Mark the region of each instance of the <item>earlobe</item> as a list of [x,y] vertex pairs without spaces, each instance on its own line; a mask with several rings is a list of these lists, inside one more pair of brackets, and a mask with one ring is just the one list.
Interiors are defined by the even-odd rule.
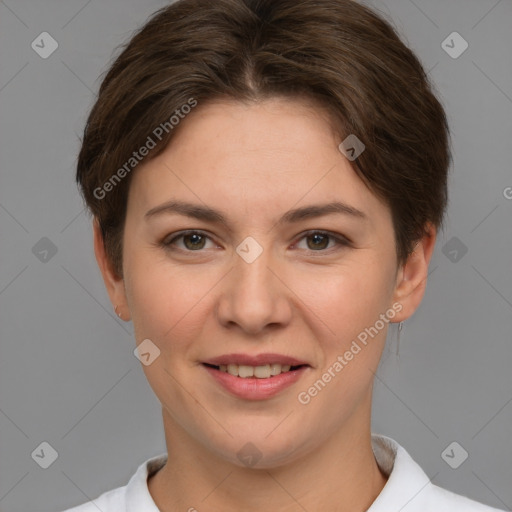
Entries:
[[95,256],[103,278],[106,289],[114,309],[117,315],[124,320],[130,320],[129,309],[128,311],[124,282],[124,280],[115,273],[111,262],[105,250],[104,240],[97,217],[93,219],[93,225],[94,247]]
[[394,296],[394,301],[402,304],[402,310],[395,317],[396,322],[404,321],[412,316],[420,304],[425,292],[427,282],[429,265],[435,245],[436,237],[436,228],[429,224],[426,234],[418,241],[406,262],[402,265],[397,274],[397,278]]

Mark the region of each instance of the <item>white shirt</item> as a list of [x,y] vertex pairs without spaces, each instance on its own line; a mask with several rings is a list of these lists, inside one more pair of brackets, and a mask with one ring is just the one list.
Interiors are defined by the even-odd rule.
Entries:
[[[372,448],[378,465],[388,477],[386,484],[367,512],[505,512],[485,505],[432,484],[425,473],[402,446],[392,439],[383,435],[372,434]],[[126,486],[119,487],[104,493],[94,500],[62,512],[133,512],[160,512],[150,494],[147,485],[147,478],[162,467],[167,459],[167,454],[163,453],[146,461],[140,465]]]

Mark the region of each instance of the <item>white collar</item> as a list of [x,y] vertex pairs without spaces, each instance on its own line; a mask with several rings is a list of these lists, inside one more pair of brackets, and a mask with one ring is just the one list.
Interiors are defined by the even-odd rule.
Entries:
[[[384,487],[367,512],[424,512],[428,510],[436,510],[440,512],[446,510],[463,510],[467,512],[489,512],[498,510],[484,505],[436,486],[432,483],[425,473],[402,446],[392,439],[383,435],[371,434],[372,448],[378,465],[388,478]],[[167,462],[167,453],[163,453],[142,463],[130,480],[125,488],[125,494],[126,512],[160,512],[153,500],[147,485],[148,476],[160,469]]]

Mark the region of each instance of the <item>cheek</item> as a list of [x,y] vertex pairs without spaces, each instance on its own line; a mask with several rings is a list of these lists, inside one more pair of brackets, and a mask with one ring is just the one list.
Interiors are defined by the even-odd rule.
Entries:
[[207,325],[205,308],[208,304],[208,293],[215,285],[212,277],[200,272],[185,272],[176,266],[161,263],[154,258],[150,265],[145,265],[141,258],[137,264],[127,267],[130,278],[127,290],[134,329],[134,333],[137,345],[146,339],[151,340],[160,350],[159,356],[150,364],[142,368],[150,385],[162,404],[174,404],[179,409],[186,410],[187,392],[178,383],[186,382],[190,367],[187,362],[194,358],[194,341],[205,337],[202,333]]
[[394,268],[391,263],[385,260],[376,258],[372,255],[359,253],[344,264],[317,272],[303,273],[300,279],[295,279],[296,285],[293,289],[301,299],[316,316],[317,322],[324,325],[324,341],[332,340],[333,345],[342,346],[351,340],[367,327],[374,325],[380,314],[385,313],[391,305],[390,300],[392,296]]
[[[201,327],[201,323],[197,319],[201,314],[203,305],[207,303],[208,292],[214,288],[216,280],[212,277],[212,272],[206,272],[206,266],[202,270],[199,265],[193,270],[181,268],[158,258],[134,254],[126,266],[128,279],[127,290],[128,299],[137,341],[148,338],[155,342],[161,349],[170,350],[181,347],[180,340],[185,341],[194,336],[194,332]],[[167,343],[170,339],[174,343]]]
[[[318,371],[304,389],[298,399],[301,404],[306,404],[312,418],[322,418],[325,428],[339,428],[363,399],[367,397],[369,387],[373,381],[373,373],[377,369],[385,342],[388,322],[382,320],[380,315],[389,313],[394,271],[393,262],[360,254],[357,261],[331,272],[329,279],[323,279],[313,295],[310,290],[307,303],[321,320],[315,320],[317,324],[323,323],[330,328],[323,328],[319,343],[322,348],[322,357]],[[332,413],[333,404],[337,404],[335,416]],[[306,293],[308,287],[304,286],[302,293]]]

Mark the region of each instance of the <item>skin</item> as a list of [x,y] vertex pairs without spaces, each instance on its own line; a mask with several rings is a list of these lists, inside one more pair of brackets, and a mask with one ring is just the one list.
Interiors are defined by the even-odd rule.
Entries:
[[[125,321],[132,320],[137,344],[148,337],[160,349],[160,356],[142,369],[161,404],[169,461],[147,484],[159,510],[260,511],[269,508],[281,511],[325,510],[354,512],[367,510],[385,485],[387,477],[378,468],[371,447],[371,404],[374,376],[384,347],[388,323],[306,406],[298,402],[297,394],[308,389],[348,349],[359,333],[372,325],[397,302],[402,308],[391,321],[398,322],[410,318],[422,300],[436,236],[435,227],[419,242],[404,265],[397,265],[391,210],[364,185],[338,148],[340,140],[322,111],[299,99],[271,99],[249,105],[227,100],[199,105],[180,125],[171,144],[159,156],[140,165],[130,186],[123,244],[123,279],[115,275],[105,253],[98,225],[94,222],[95,254],[112,302]],[[209,358],[233,352],[255,354],[271,352],[297,357],[311,365],[299,381],[269,400],[237,399],[218,385],[200,364]],[[364,212],[367,220],[336,214],[280,225],[276,221],[289,209],[339,200]],[[224,213],[228,223],[213,223],[168,213],[145,219],[145,212],[172,199],[206,205]],[[249,235],[261,245],[263,253],[250,265],[237,254],[236,247]],[[237,452],[249,441],[263,454],[257,465],[249,469],[237,457]],[[171,235],[187,229],[201,230],[207,238],[178,238],[174,252],[160,244]],[[303,235],[310,230],[328,231],[350,240],[349,246],[337,245],[334,238]]]

